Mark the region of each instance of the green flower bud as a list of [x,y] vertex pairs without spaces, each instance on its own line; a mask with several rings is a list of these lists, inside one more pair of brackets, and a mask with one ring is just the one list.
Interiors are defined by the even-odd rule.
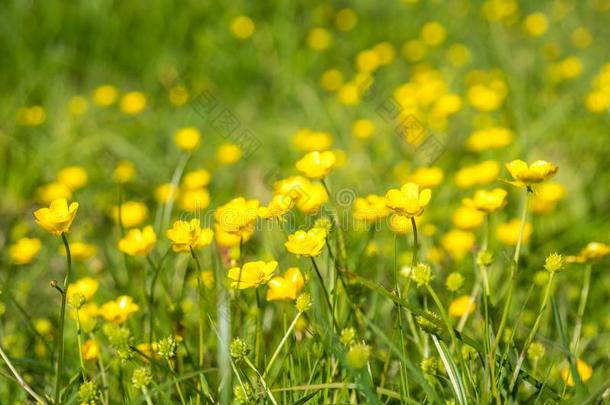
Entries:
[[240,338],[234,338],[230,346],[230,356],[236,359],[240,359],[246,356],[249,352],[249,348],[246,342],[244,341]]
[[[438,324],[431,321],[424,317],[418,316],[416,320],[421,329],[426,333],[436,335],[440,335],[441,329]],[[427,314],[438,321],[440,324],[441,320],[435,313],[427,311]]]
[[545,354],[545,348],[541,343],[537,342],[533,342],[530,346],[527,351],[528,358],[533,361],[536,362],[540,360]]
[[553,253],[546,258],[544,267],[548,272],[553,273],[559,271],[563,268],[564,262],[564,257],[557,253]]
[[418,287],[427,286],[433,278],[431,269],[428,265],[420,263],[413,267],[410,274],[411,279],[416,283]]
[[363,367],[367,364],[370,357],[371,351],[371,347],[363,343],[354,343],[350,348],[346,356],[346,359],[348,366],[354,369],[359,369]]
[[79,397],[81,404],[92,405],[96,405],[99,398],[99,391],[95,381],[87,381],[80,385],[78,392]]
[[308,311],[311,307],[312,303],[311,299],[311,295],[308,293],[302,293],[297,297],[296,302],[296,307],[299,312],[304,312]]
[[477,255],[476,261],[479,266],[488,266],[492,264],[494,259],[493,255],[491,252],[487,251],[480,251]]
[[451,272],[448,276],[446,280],[446,288],[451,292],[455,292],[459,291],[462,287],[464,282],[464,278],[460,273],[456,272]]
[[438,362],[436,358],[434,357],[430,357],[423,359],[420,364],[421,369],[424,374],[427,375],[433,375],[437,374],[438,370]]
[[253,404],[255,401],[253,397],[254,391],[252,387],[249,383],[244,383],[242,388],[242,385],[236,385],[233,390],[234,397],[241,405],[248,404]]
[[347,328],[346,328],[341,331],[340,339],[341,343],[345,346],[349,346],[354,340],[356,336],[356,331],[351,327]]
[[157,345],[157,352],[160,357],[167,360],[174,357],[177,345],[174,336],[169,336],[167,337],[160,340]]
[[139,390],[147,387],[152,381],[152,375],[149,369],[144,367],[135,369],[132,376],[132,383],[135,388]]

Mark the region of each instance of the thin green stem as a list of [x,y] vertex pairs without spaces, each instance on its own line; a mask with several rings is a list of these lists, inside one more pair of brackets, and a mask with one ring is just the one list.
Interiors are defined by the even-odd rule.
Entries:
[[412,262],[412,266],[415,266],[417,263],[418,252],[419,248],[418,237],[418,231],[414,216],[410,218],[413,232],[413,249]]
[[48,403],[30,387],[15,368],[0,345],[0,355],[9,368],[12,373],[22,388],[35,399],[38,403],[46,405]]
[[83,377],[83,379],[86,379],[85,374],[85,367],[83,357],[82,349],[81,328],[79,309],[76,309],[76,313],[77,333],[77,340],[79,356],[80,363],[81,369],[81,373]]
[[147,389],[145,388],[147,387],[142,387],[142,392],[145,398],[147,405],[153,405],[153,403],[151,399]]
[[549,299],[553,280],[555,272],[551,272],[548,280],[543,299],[533,326],[526,340],[517,362],[515,368],[509,387],[509,393],[513,391],[518,378],[519,373],[526,353],[533,340],[538,329]]
[[180,398],[181,402],[182,405],[186,405],[186,401],[183,393],[181,385],[179,381],[176,377],[176,374],[175,369],[171,360],[169,359],[168,358],[167,363],[173,375],[174,373],[174,381],[176,389]]
[[67,295],[67,289],[72,267],[72,259],[69,244],[65,233],[62,233],[61,235],[65,250],[67,261],[67,269],[63,284],[63,287],[61,293],[61,304],[59,322],[59,331],[57,348],[58,352],[57,355],[55,384],[54,401],[57,405],[59,403],[61,383],[61,378],[63,371],[64,347],[64,336],[65,314]]
[[298,320],[302,314],[302,312],[298,312],[282,338],[265,369],[263,374],[263,378],[265,378],[271,369],[271,368],[288,338],[292,332]]
[[[402,312],[400,306],[396,305],[397,315],[397,324],[399,332],[399,343],[402,357],[406,359],[405,343],[402,316]],[[398,240],[395,234],[394,239],[394,281],[396,293],[399,298],[402,298],[400,285],[399,284],[399,278],[397,258],[398,254]],[[403,397],[408,397],[409,395],[408,381],[406,365],[404,362],[400,362],[400,371],[401,393]]]
[[579,304],[573,335],[572,342],[571,341],[572,352],[576,354],[580,338],[582,323],[583,318],[588,298],[589,291],[590,287],[592,266],[591,263],[588,263],[585,268],[585,273],[584,275]]
[[244,360],[247,365],[255,372],[259,379],[259,380],[269,399],[274,405],[277,405],[277,402],[275,398],[269,389],[264,378],[260,373],[254,364],[246,357],[244,357]]
[[334,311],[330,298],[328,291],[325,285],[324,280],[320,272],[316,262],[314,258],[310,257],[312,263],[316,274],[319,280],[320,284],[322,288],[324,297],[330,311],[331,316],[333,325],[336,331],[338,329],[338,324],[335,318]]
[[201,267],[199,259],[197,254],[193,248],[189,247],[191,255],[196,265],[197,273],[196,277],[197,281],[198,291],[198,301],[199,335],[199,356],[198,360],[199,367],[203,367],[204,355],[204,350],[203,327],[203,313],[202,306],[201,275]]

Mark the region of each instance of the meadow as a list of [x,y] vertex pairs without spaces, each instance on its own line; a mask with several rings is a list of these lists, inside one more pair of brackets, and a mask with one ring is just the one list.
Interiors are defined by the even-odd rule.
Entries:
[[515,404],[603,404],[610,399],[610,232],[610,137],[610,0],[453,0],[211,2],[206,0],[74,1],[6,0],[0,3],[0,376],[0,404]]

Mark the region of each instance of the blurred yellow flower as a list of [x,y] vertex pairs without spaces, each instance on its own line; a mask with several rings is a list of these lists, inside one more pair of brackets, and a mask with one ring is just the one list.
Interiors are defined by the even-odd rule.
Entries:
[[41,247],[41,241],[36,238],[28,238],[24,237],[19,239],[13,244],[9,246],[9,255],[13,264],[18,265],[24,265],[29,263],[37,256],[40,251]]
[[319,211],[323,204],[327,202],[329,197],[324,186],[319,183],[313,183],[309,181],[302,182],[302,189],[294,190],[294,194],[298,196],[296,200],[296,206],[298,210],[306,214],[314,214]]
[[231,32],[233,36],[239,39],[243,40],[251,37],[255,30],[255,24],[251,18],[247,16],[237,16],[232,22],[231,25]]
[[75,116],[79,116],[84,114],[88,109],[88,103],[85,97],[79,96],[72,96],[68,102],[68,110],[71,115]]
[[263,284],[265,284],[271,280],[274,272],[278,265],[278,261],[263,262],[265,261],[256,261],[254,262],[247,262],[241,267],[234,267],[229,270],[228,275],[231,287],[239,289],[255,288]]
[[199,219],[192,219],[189,221],[185,221],[179,220],[173,223],[173,227],[165,233],[172,243],[172,248],[174,252],[183,252],[188,253],[192,249],[194,250],[211,244],[214,234],[210,228],[201,228]]
[[61,198],[51,202],[49,208],[42,208],[35,211],[34,214],[37,223],[44,229],[53,234],[58,236],[69,231],[79,206],[78,202],[73,202],[68,206],[66,199]]
[[[518,219],[513,219],[508,222],[500,224],[497,228],[496,233],[499,240],[503,243],[510,246],[514,246],[518,243],[519,234],[521,226],[521,221]],[[524,225],[523,235],[522,240],[524,244],[528,242],[533,230],[532,226],[529,222]]]
[[93,93],[93,99],[94,103],[100,106],[105,107],[111,105],[115,103],[118,97],[118,91],[116,87],[108,84],[102,85],[96,88]]
[[386,205],[386,201],[385,197],[371,194],[363,198],[360,197],[355,200],[353,207],[353,215],[356,220],[372,223],[384,218],[389,214],[389,210]]
[[462,201],[467,206],[474,208],[482,212],[489,213],[495,212],[504,207],[506,203],[506,198],[507,194],[506,190],[500,188],[496,188],[490,191],[486,190],[477,190],[472,198],[467,198]]
[[100,355],[101,351],[100,345],[94,339],[89,339],[83,343],[82,350],[82,354],[83,360],[88,361],[93,361],[97,360]]
[[[90,332],[95,328],[96,324],[96,318],[99,314],[99,309],[98,305],[92,302],[87,302],[83,305],[82,305],[78,311],[78,317],[80,321],[82,331],[86,333]],[[77,312],[75,308],[70,308],[69,314],[72,319],[77,320]]]
[[331,33],[327,30],[323,28],[315,28],[310,30],[307,36],[307,46],[311,49],[315,51],[323,51],[327,49],[331,46],[333,38]]
[[114,180],[120,183],[127,183],[132,181],[135,176],[136,172],[135,166],[132,162],[125,160],[121,160],[117,165],[114,170],[113,175]]
[[288,240],[284,244],[286,248],[289,252],[299,256],[312,257],[318,256],[322,251],[326,243],[327,232],[320,228],[313,228],[308,231],[300,230],[288,236]]
[[361,101],[361,96],[364,89],[360,87],[356,84],[352,82],[348,82],[340,86],[337,93],[337,97],[339,102],[345,105],[351,106],[357,104]]
[[87,302],[93,297],[99,288],[99,281],[90,277],[84,277],[79,279],[73,283],[69,283],[66,294],[69,300],[76,294],[81,294]]
[[[76,241],[78,242],[70,242],[70,251],[72,260],[79,261],[84,261],[89,259],[96,255],[98,251],[96,245],[90,244]],[[59,248],[59,253],[65,256],[66,254],[65,249],[62,247]]]
[[186,127],[178,129],[175,133],[174,138],[175,144],[182,150],[187,151],[191,151],[196,149],[200,146],[201,135],[200,131],[195,127]]
[[29,126],[38,126],[42,124],[46,121],[46,112],[43,107],[38,105],[33,106],[20,108],[17,112],[17,121],[20,125]]
[[471,53],[468,47],[463,44],[457,43],[452,45],[447,49],[446,53],[446,57],[450,64],[456,67],[461,67],[465,65],[470,62],[471,58]]
[[268,288],[266,296],[266,301],[285,300],[295,300],[303,287],[305,282],[305,280],[300,270],[296,267],[291,267],[281,276],[274,276],[267,284]]
[[243,229],[239,234],[233,233],[228,232],[221,227],[217,222],[214,226],[214,233],[216,242],[219,246],[226,247],[239,247],[240,244],[248,241],[252,236],[254,232],[254,227]]
[[139,310],[139,306],[133,302],[133,297],[123,295],[114,300],[104,303],[99,309],[99,314],[108,321],[117,324],[121,324],[127,321],[130,316]]
[[452,215],[452,222],[455,227],[464,230],[472,230],[476,229],[482,225],[485,215],[484,213],[472,207],[468,206],[460,206]]
[[314,131],[308,128],[302,128],[296,132],[293,138],[293,143],[297,149],[305,152],[322,151],[329,149],[332,145],[332,137],[330,133],[322,131]]
[[429,167],[421,167],[412,172],[408,178],[409,182],[415,183],[422,188],[432,188],[438,186],[442,181],[444,177],[444,172],[440,167],[434,166]]
[[166,204],[171,201],[175,199],[176,195],[177,189],[172,183],[164,183],[160,185],[155,189],[155,199],[158,203],[162,204]]
[[424,42],[428,45],[433,46],[437,46],[443,43],[446,37],[446,31],[443,25],[438,22],[428,22],[422,27],[421,32],[421,37]]
[[352,133],[356,138],[363,139],[368,139],[374,134],[375,130],[375,125],[371,120],[367,119],[360,119],[353,122],[352,128]]
[[[577,358],[576,366],[576,370],[581,381],[584,383],[591,379],[593,372],[593,368],[583,360]],[[561,377],[567,386],[572,387],[575,385],[575,382],[569,366],[570,365],[566,365],[561,372]]]
[[410,218],[422,215],[431,198],[431,189],[424,189],[420,191],[419,185],[412,183],[408,183],[403,185],[400,190],[396,189],[389,190],[386,194],[386,206],[399,215],[405,216]]
[[587,48],[591,43],[593,39],[592,35],[589,29],[583,26],[577,28],[572,32],[571,36],[571,40],[572,44],[578,48]]
[[[404,235],[412,233],[412,225],[411,221],[409,217],[394,214],[390,215],[388,220],[388,224],[392,232],[399,234]],[[415,217],[415,221],[418,228],[422,217]]]
[[83,167],[79,166],[70,166],[64,168],[58,172],[57,177],[59,182],[63,184],[67,187],[72,191],[76,190],[83,187],[87,184],[88,180],[88,176],[86,171]]
[[469,150],[477,152],[493,149],[502,148],[509,145],[514,140],[514,133],[509,129],[501,127],[492,127],[488,128],[477,130],[472,133],[467,140],[466,145]]
[[204,169],[198,169],[186,173],[182,181],[183,188],[192,189],[196,189],[201,188],[206,186],[210,183],[211,177],[210,173]]
[[131,229],[123,238],[119,240],[118,245],[119,250],[131,256],[145,256],[149,254],[156,244],[157,238],[156,234],[152,226],[147,226],[142,229]]
[[489,86],[482,84],[476,84],[468,88],[467,93],[467,98],[472,106],[481,111],[495,111],[501,106],[504,100],[504,94],[501,92]]
[[514,160],[506,164],[506,167],[509,172],[515,181],[510,183],[518,187],[528,186],[537,183],[539,183],[551,177],[558,171],[558,167],[551,163],[546,161],[540,160],[535,161],[529,165],[525,162],[521,160]]
[[472,314],[475,310],[476,305],[473,299],[468,295],[463,295],[458,297],[451,301],[448,312],[450,316],[459,318],[466,314]]
[[358,21],[358,16],[354,10],[350,8],[345,8],[338,11],[335,17],[335,24],[338,29],[342,31],[349,31],[353,29],[356,25]]
[[224,143],[219,146],[216,152],[216,157],[219,163],[226,165],[230,165],[236,163],[241,159],[243,152],[239,145],[231,143]]
[[449,253],[455,260],[460,261],[464,259],[465,255],[473,249],[476,239],[474,234],[470,232],[457,229],[453,229],[448,232],[441,238],[441,242],[443,249]]
[[490,160],[462,168],[455,174],[455,182],[458,187],[463,188],[469,188],[478,185],[485,185],[490,183],[497,179],[500,172],[500,164],[494,160]]
[[187,90],[184,86],[179,85],[171,88],[168,96],[170,103],[174,106],[179,107],[185,104],[189,99],[189,94]]
[[133,201],[125,201],[120,206],[120,217],[119,214],[119,206],[113,206],[110,211],[110,216],[117,225],[121,222],[125,228],[131,228],[139,225],[148,217],[148,209],[144,203]]
[[375,71],[379,67],[380,63],[378,54],[373,50],[363,50],[356,55],[356,67],[359,72],[365,72],[367,73]]
[[208,207],[210,203],[210,196],[208,191],[204,188],[198,188],[196,189],[191,189],[181,190],[179,193],[179,204],[180,208],[186,211],[191,212],[197,212],[202,210]]
[[564,198],[567,192],[565,187],[562,184],[553,182],[546,182],[539,185],[536,189],[531,202],[531,210],[536,213],[543,214],[551,212],[556,206],[558,202]]
[[339,70],[335,69],[329,69],[323,73],[320,79],[320,83],[323,89],[327,91],[333,92],[338,90],[343,83],[343,75]]
[[577,262],[582,263],[590,261],[597,261],[610,254],[610,246],[600,242],[590,242],[581,250],[578,256],[571,256],[565,259],[569,262]]
[[336,157],[334,152],[330,151],[318,152],[320,151],[314,151],[306,154],[303,158],[296,162],[296,168],[307,177],[317,179],[324,178],[332,169],[336,162]]
[[261,203],[257,200],[247,200],[241,196],[237,198],[233,199],[224,205],[217,208],[214,214],[214,218],[221,228],[226,232],[238,235],[242,235],[246,233],[252,233],[258,214],[258,210]]
[[396,51],[394,47],[391,43],[387,42],[380,42],[373,47],[373,51],[377,54],[379,64],[383,65],[387,65],[393,62],[396,56]]
[[130,115],[136,115],[142,112],[147,106],[147,102],[146,98],[144,94],[140,92],[135,91],[124,94],[121,98],[120,103],[120,108],[123,113]]
[[523,23],[523,29],[525,33],[533,37],[537,37],[543,35],[547,31],[548,25],[548,19],[545,14],[540,12],[536,12],[531,14],[526,17]]
[[266,219],[271,219],[276,218],[283,221],[283,216],[290,211],[290,209],[294,206],[294,202],[291,197],[286,195],[279,194],[274,196],[267,206],[263,206],[259,207],[258,212],[259,217]]
[[49,204],[53,201],[62,198],[71,199],[72,193],[70,189],[65,184],[58,182],[52,182],[37,189],[37,197],[39,201],[45,204]]

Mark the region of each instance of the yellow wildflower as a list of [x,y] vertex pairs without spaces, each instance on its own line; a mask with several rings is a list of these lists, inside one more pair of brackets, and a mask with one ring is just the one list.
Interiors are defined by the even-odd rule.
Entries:
[[[577,372],[580,379],[584,384],[591,379],[593,372],[593,368],[583,360],[578,359],[576,365]],[[561,379],[565,382],[567,386],[571,387],[575,385],[575,382],[571,373],[569,365],[562,369],[561,374]]]
[[24,265],[29,263],[37,256],[40,251],[41,247],[41,241],[36,238],[27,238],[23,237],[25,238],[20,238],[17,242],[9,246],[9,255],[13,264],[18,265]]
[[232,288],[242,289],[255,288],[263,284],[265,284],[271,280],[274,272],[278,265],[277,261],[264,262],[264,261],[247,262],[241,267],[234,267],[229,270],[228,277],[231,282],[230,284]]
[[125,228],[131,228],[139,225],[148,217],[148,209],[144,203],[132,201],[128,201],[120,204],[120,217],[119,214],[119,206],[113,206],[110,211],[110,215],[115,223],[119,224],[119,219]]
[[267,284],[269,288],[267,291],[266,297],[267,301],[282,300],[295,300],[303,287],[305,282],[305,280],[300,270],[296,267],[292,267],[287,269],[283,276],[277,276],[272,278]]
[[48,208],[42,208],[35,211],[34,214],[36,221],[42,228],[55,235],[60,235],[69,231],[79,206],[78,202],[73,202],[68,206],[66,199],[62,198],[53,201]]
[[288,236],[288,240],[284,244],[287,250],[293,254],[308,257],[314,257],[320,254],[326,243],[326,238],[327,234],[326,231],[320,228],[313,228],[308,231],[300,230]]
[[353,208],[353,215],[356,220],[363,221],[370,223],[375,222],[386,217],[389,213],[389,210],[386,205],[386,201],[384,197],[376,195],[369,195],[363,198],[357,198],[354,203]]
[[409,217],[421,216],[425,208],[428,204],[431,198],[431,189],[424,189],[420,191],[419,185],[412,183],[408,183],[403,185],[400,190],[396,189],[389,190],[386,194],[386,205],[398,215]]
[[[521,221],[518,219],[513,219],[507,223],[503,223],[498,226],[496,231],[498,239],[503,243],[510,246],[516,246],[518,239],[521,225]],[[524,225],[523,235],[522,239],[523,243],[527,243],[532,233],[532,226],[529,222]]]
[[199,130],[195,127],[185,127],[177,130],[174,136],[174,141],[177,146],[182,150],[186,151],[190,151],[194,150],[198,148],[200,144],[201,134]]
[[88,180],[88,175],[84,168],[79,166],[70,166],[64,168],[60,170],[57,176],[59,182],[63,184],[67,187],[72,191],[79,189],[86,185]]
[[157,238],[152,226],[147,226],[142,229],[131,229],[118,243],[119,250],[131,256],[145,256],[150,253],[156,244]]
[[336,162],[336,157],[334,152],[330,151],[319,152],[319,150],[307,153],[303,158],[296,162],[296,168],[307,177],[317,179],[324,178],[332,169]]
[[551,177],[558,171],[558,167],[551,163],[546,161],[540,160],[535,161],[529,165],[525,162],[521,160],[514,160],[506,164],[507,169],[515,181],[510,183],[518,187],[539,183]]
[[448,312],[450,316],[459,318],[466,314],[472,314],[475,310],[475,303],[473,299],[468,295],[462,295],[462,296],[455,298],[450,304]]
[[507,193],[505,189],[497,188],[490,191],[486,190],[477,190],[472,198],[467,198],[462,201],[467,206],[474,208],[482,212],[489,213],[495,212],[502,208],[506,203],[506,199]]
[[107,302],[100,307],[99,313],[103,318],[112,323],[121,324],[127,321],[127,320],[131,315],[139,310],[139,306],[133,302],[133,297],[123,295],[114,300]]
[[191,219],[189,222],[180,220],[174,222],[173,227],[165,233],[172,243],[172,248],[174,252],[190,252],[191,249],[197,249],[209,245],[213,238],[213,231],[208,228],[200,228],[200,219]]

